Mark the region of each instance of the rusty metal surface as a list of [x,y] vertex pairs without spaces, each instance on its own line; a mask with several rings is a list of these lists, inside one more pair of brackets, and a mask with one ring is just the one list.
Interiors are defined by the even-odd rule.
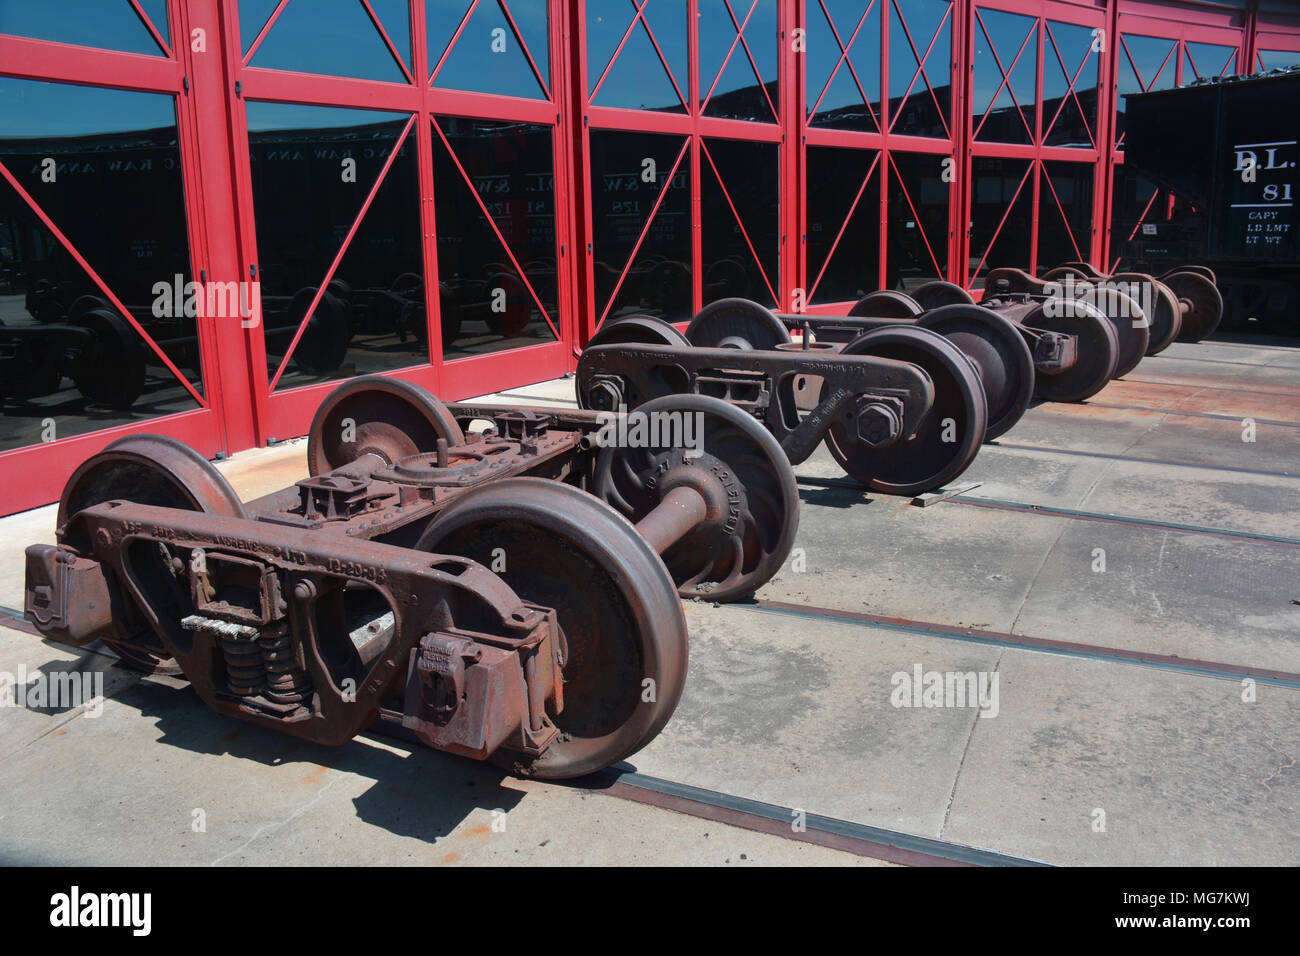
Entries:
[[[629,408],[668,394],[711,394],[747,411],[766,425],[795,465],[805,460],[820,444],[831,424],[847,413],[854,400],[867,397],[898,401],[902,406],[904,426],[899,439],[911,438],[934,403],[934,386],[928,375],[913,364],[875,357],[830,354],[814,351],[753,351],[737,349],[615,344],[585,349],[576,376],[579,401],[586,404],[597,385],[609,381]],[[801,376],[819,376],[828,385],[818,406],[801,418],[795,399],[796,380]]]
[[[567,778],[600,769],[648,744],[670,718],[686,678],[687,635],[676,586],[658,552],[686,539],[707,550],[731,551],[737,528],[723,519],[728,494],[766,495],[755,473],[736,472],[736,485],[719,495],[691,479],[698,470],[667,469],[662,490],[637,516],[653,540],[642,538],[629,520],[588,492],[608,416],[585,411],[470,405],[444,406],[422,389],[394,380],[360,379],[336,388],[317,414],[308,444],[312,475],[245,505],[211,464],[180,443],[150,435],[123,439],[82,465],[64,491],[56,545],[33,545],[28,552],[25,612],[40,633],[77,646],[101,639],[129,663],[145,671],[183,673],[203,701],[219,712],[321,744],[342,744],[379,717],[399,721],[430,746],[477,759],[493,759],[522,774]],[[765,460],[790,490],[762,569],[746,567],[748,594],[785,561],[797,523],[798,500],[788,462],[760,425],[745,417],[753,431],[740,433],[737,457]],[[719,400],[697,397],[702,412],[740,414]],[[467,436],[460,423],[489,423]]]

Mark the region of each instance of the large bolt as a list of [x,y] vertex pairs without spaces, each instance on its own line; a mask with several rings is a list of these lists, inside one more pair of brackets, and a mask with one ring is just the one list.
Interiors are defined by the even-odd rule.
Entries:
[[860,440],[866,444],[875,447],[891,443],[900,437],[902,429],[901,417],[896,409],[888,404],[877,401],[868,401],[859,406],[856,413],[857,434]]
[[588,394],[588,403],[592,409],[604,411],[612,411],[618,409],[623,403],[623,396],[617,383],[609,380],[602,380],[594,383],[590,388]]

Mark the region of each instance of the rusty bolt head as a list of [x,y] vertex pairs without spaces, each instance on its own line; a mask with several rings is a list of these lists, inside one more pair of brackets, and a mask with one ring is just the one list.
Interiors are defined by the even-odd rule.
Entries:
[[607,380],[602,380],[593,384],[589,390],[588,395],[589,406],[594,410],[607,411],[617,410],[623,402],[621,390],[615,382]]
[[897,410],[888,405],[880,402],[866,402],[859,407],[856,414],[857,432],[859,439],[866,444],[875,447],[891,443],[900,437],[902,429],[902,422]]

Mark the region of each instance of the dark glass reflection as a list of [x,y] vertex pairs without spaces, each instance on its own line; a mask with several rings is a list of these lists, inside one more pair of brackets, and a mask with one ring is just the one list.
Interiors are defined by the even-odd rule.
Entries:
[[[0,160],[170,359],[201,393],[202,383],[194,317],[160,299],[156,286],[184,288],[191,276],[174,102],[171,96],[0,77]],[[0,437],[0,450],[69,436],[197,407],[195,400],[117,310],[72,255],[8,183],[0,182]]]
[[[682,136],[592,130],[590,137],[596,316],[642,313],[660,316],[674,322],[692,318],[692,265],[689,156],[683,156],[674,176],[671,172],[685,142]],[[623,275],[633,250],[662,192],[664,197],[629,270]]]
[[1024,178],[1031,167],[1030,161],[988,157],[975,157],[972,162],[973,168],[971,211],[970,265],[973,277],[981,276],[992,268],[1009,267],[1029,270],[1031,261],[1033,182]]
[[[973,105],[975,126],[978,130],[977,140],[1027,144],[1032,142],[1031,132],[1035,127],[1037,71],[1037,20],[1032,17],[981,8],[977,10],[974,28],[975,47]],[[1003,86],[1004,70],[1010,76],[1009,81]]]
[[[357,0],[290,0],[251,59],[252,66],[289,71],[397,82],[409,82],[401,66],[363,5]],[[409,71],[411,45],[409,19],[405,3],[398,0],[372,0],[371,6],[403,63]],[[247,24],[241,15],[241,31],[245,48],[249,47],[267,18],[249,15]]]
[[[905,0],[891,11],[889,69],[890,112],[892,129],[897,134],[949,138],[948,119],[951,114],[951,0]],[[924,74],[920,71],[924,59]]]
[[1116,104],[1116,142],[1122,141],[1126,128],[1126,118],[1125,95],[1170,88],[1175,85],[1177,63],[1174,54],[1177,41],[1126,33],[1122,38],[1122,45],[1116,53],[1119,65]]
[[743,297],[774,307],[778,304],[772,292],[779,292],[780,223],[779,218],[779,146],[775,144],[706,139],[707,156],[701,156],[701,191],[703,303],[727,297]]
[[[587,60],[589,91],[595,105],[670,112],[684,112],[689,81],[688,66],[687,5],[685,0],[647,0],[643,17],[628,33],[637,6],[622,0],[588,0],[586,4]],[[621,42],[623,47],[616,58],[611,61]]]
[[1168,210],[1168,191],[1157,189],[1156,184],[1128,165],[1116,164],[1113,175],[1110,255],[1112,260],[1122,259],[1129,262],[1140,257],[1140,251],[1145,241],[1142,226],[1145,222],[1155,234],[1157,242],[1168,242],[1168,235],[1160,233],[1159,224],[1165,220]]
[[[407,123],[408,114],[260,102],[247,103],[258,264],[268,374],[274,375],[328,270]],[[277,386],[281,388],[422,364],[428,357],[419,212],[420,206],[415,131],[411,129],[304,331]]]
[[[83,46],[148,55],[165,55],[162,50],[128,0],[5,0],[0,5],[0,33]],[[141,4],[165,42],[169,37],[165,4],[155,0]]]
[[[807,150],[807,221],[806,264],[810,301],[816,303],[854,301],[879,288],[880,169],[872,165],[878,154],[874,151],[810,146]],[[839,235],[852,206],[853,210],[843,234]]]
[[[444,359],[465,357],[556,340],[549,322],[559,326],[552,131],[549,126],[442,117],[437,122],[473,186],[473,191],[434,131],[434,182],[438,243],[438,266]],[[478,195],[491,217],[490,224],[474,195]],[[516,269],[506,251],[507,246],[522,270]]]
[[1093,164],[1044,161],[1039,205],[1038,268],[1040,274],[1066,261],[1090,259],[1094,168]]
[[951,184],[943,180],[944,161],[950,157],[944,155],[907,153],[894,151],[888,186],[887,287],[906,290],[928,281],[946,278],[948,263],[949,216]]
[[[538,73],[549,87],[548,15],[545,3],[540,0],[514,0],[503,5],[501,0],[481,0],[453,46],[448,50],[449,44],[470,8],[471,0],[425,0],[430,71],[437,71],[433,83],[437,87],[531,98],[546,98],[546,93],[538,78]],[[507,8],[525,42],[521,45],[505,14]],[[537,71],[529,63],[530,55]]]
[[[779,38],[776,0],[732,0],[729,12],[727,3],[718,2],[701,4],[699,22],[700,68],[700,100],[709,99],[704,111],[706,115],[761,122],[776,122],[779,108],[778,69]],[[738,26],[743,27],[743,33],[738,34]]]
[[[806,65],[806,108],[812,126],[877,131],[880,108],[880,2],[872,4],[868,10],[857,0],[826,0],[824,10],[821,3],[809,4],[808,13]],[[842,47],[848,47],[848,57],[841,63]]]
[[[1092,29],[1082,26],[1048,20],[1044,54],[1043,111],[1044,144],[1051,146],[1093,148],[1097,126],[1099,55],[1093,51],[1094,39]],[[1071,80],[1076,74],[1073,97],[1069,93]]]

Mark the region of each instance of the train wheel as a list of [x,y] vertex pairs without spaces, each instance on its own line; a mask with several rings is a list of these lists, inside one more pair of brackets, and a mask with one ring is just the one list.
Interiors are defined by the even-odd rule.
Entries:
[[606,320],[589,341],[586,347],[618,343],[650,344],[688,347],[692,344],[676,327],[663,319],[644,315],[629,315],[613,319]]
[[[630,315],[606,321],[587,344],[586,349],[609,344],[635,344],[666,345],[689,348],[691,344],[676,327],[661,319],[643,315]],[[580,359],[575,376],[575,391],[578,404],[585,409],[615,410],[628,402],[621,385],[597,382],[589,361],[585,362]]]
[[143,392],[146,378],[146,363],[142,345],[132,327],[115,312],[101,309],[92,309],[77,316],[71,323],[90,329],[95,339],[95,350],[78,361],[70,375],[81,394],[92,402],[120,410],[129,409]]
[[1100,310],[1088,303],[1078,299],[1056,299],[1042,304],[1025,316],[1021,324],[1028,328],[1073,335],[1078,338],[1077,360],[1071,368],[1052,374],[1036,373],[1035,395],[1044,401],[1073,402],[1085,400],[1103,389],[1110,381],[1116,368],[1119,350],[1115,328]]
[[986,442],[1003,434],[1018,422],[1032,399],[1035,379],[1032,353],[1015,325],[999,314],[975,305],[958,304],[941,307],[918,318],[918,326],[936,332],[955,345],[978,366],[987,404]]
[[1116,368],[1111,378],[1122,377],[1135,369],[1146,353],[1150,339],[1150,326],[1148,318],[1141,306],[1135,299],[1108,285],[1100,284],[1078,296],[1099,309],[1111,323],[1115,330],[1118,348]]
[[676,590],[661,560],[627,520],[592,496],[569,485],[538,478],[511,478],[478,487],[462,496],[438,516],[423,533],[416,547],[422,551],[466,557],[490,567],[505,567],[498,574],[524,602],[555,609],[567,651],[563,663],[563,710],[550,715],[562,735],[536,759],[504,751],[495,758],[521,775],[553,779],[571,778],[596,771],[634,754],[656,736],[674,712],[685,683],[688,651],[687,627]]
[[1163,280],[1173,293],[1186,307],[1179,336],[1180,341],[1199,342],[1213,334],[1217,329],[1223,317],[1223,299],[1216,285],[1198,271],[1184,270],[1170,273]]
[[373,375],[355,378],[332,391],[318,409],[309,430],[308,453],[309,473],[314,476],[325,473],[372,453],[391,465],[410,455],[435,452],[438,438],[445,438],[449,445],[463,444],[464,435],[459,425],[441,402],[425,389],[406,381],[384,376]]
[[923,284],[911,291],[910,295],[924,311],[929,311],[950,305],[959,304],[973,305],[975,300],[963,286],[944,281],[932,281]]
[[[61,539],[69,520],[79,511],[102,502],[116,500],[238,518],[246,517],[242,503],[222,474],[192,448],[170,437],[142,434],[119,439],[85,461],[67,481],[60,500],[56,522]],[[128,667],[149,674],[181,675],[179,664],[167,654],[150,626],[142,625],[130,641],[114,640],[106,641]]]
[[733,298],[717,300],[704,307],[688,326],[685,337],[692,345],[708,348],[731,348],[766,351],[791,342],[789,333],[782,321],[772,312],[758,303],[746,299]]
[[1164,283],[1140,273],[1120,273],[1112,277],[1110,281],[1135,287],[1142,290],[1141,294],[1131,296],[1139,301],[1145,311],[1149,311],[1149,341],[1145,352],[1146,356],[1155,355],[1167,348],[1177,336],[1181,328],[1181,315],[1178,300]]
[[897,495],[915,495],[938,488],[962,473],[975,457],[986,435],[987,406],[977,368],[954,344],[928,329],[904,326],[879,328],[864,333],[846,345],[840,354],[869,355],[914,363],[928,373],[934,384],[934,404],[911,439],[877,447],[857,439],[847,430],[855,424],[844,416],[831,425],[825,439],[828,450],[849,476],[878,492]]
[[663,553],[663,559],[682,597],[724,602],[746,598],[770,579],[782,566],[793,544],[798,525],[799,497],[792,467],[776,439],[751,415],[716,398],[698,395],[668,395],[646,402],[631,413],[664,424],[647,447],[602,447],[597,458],[592,492],[635,523],[650,513],[670,490],[685,484],[699,491],[709,503],[709,517]]
[[881,290],[869,294],[860,299],[850,310],[849,315],[855,317],[880,318],[911,318],[921,314],[922,307],[909,295],[891,290]]

